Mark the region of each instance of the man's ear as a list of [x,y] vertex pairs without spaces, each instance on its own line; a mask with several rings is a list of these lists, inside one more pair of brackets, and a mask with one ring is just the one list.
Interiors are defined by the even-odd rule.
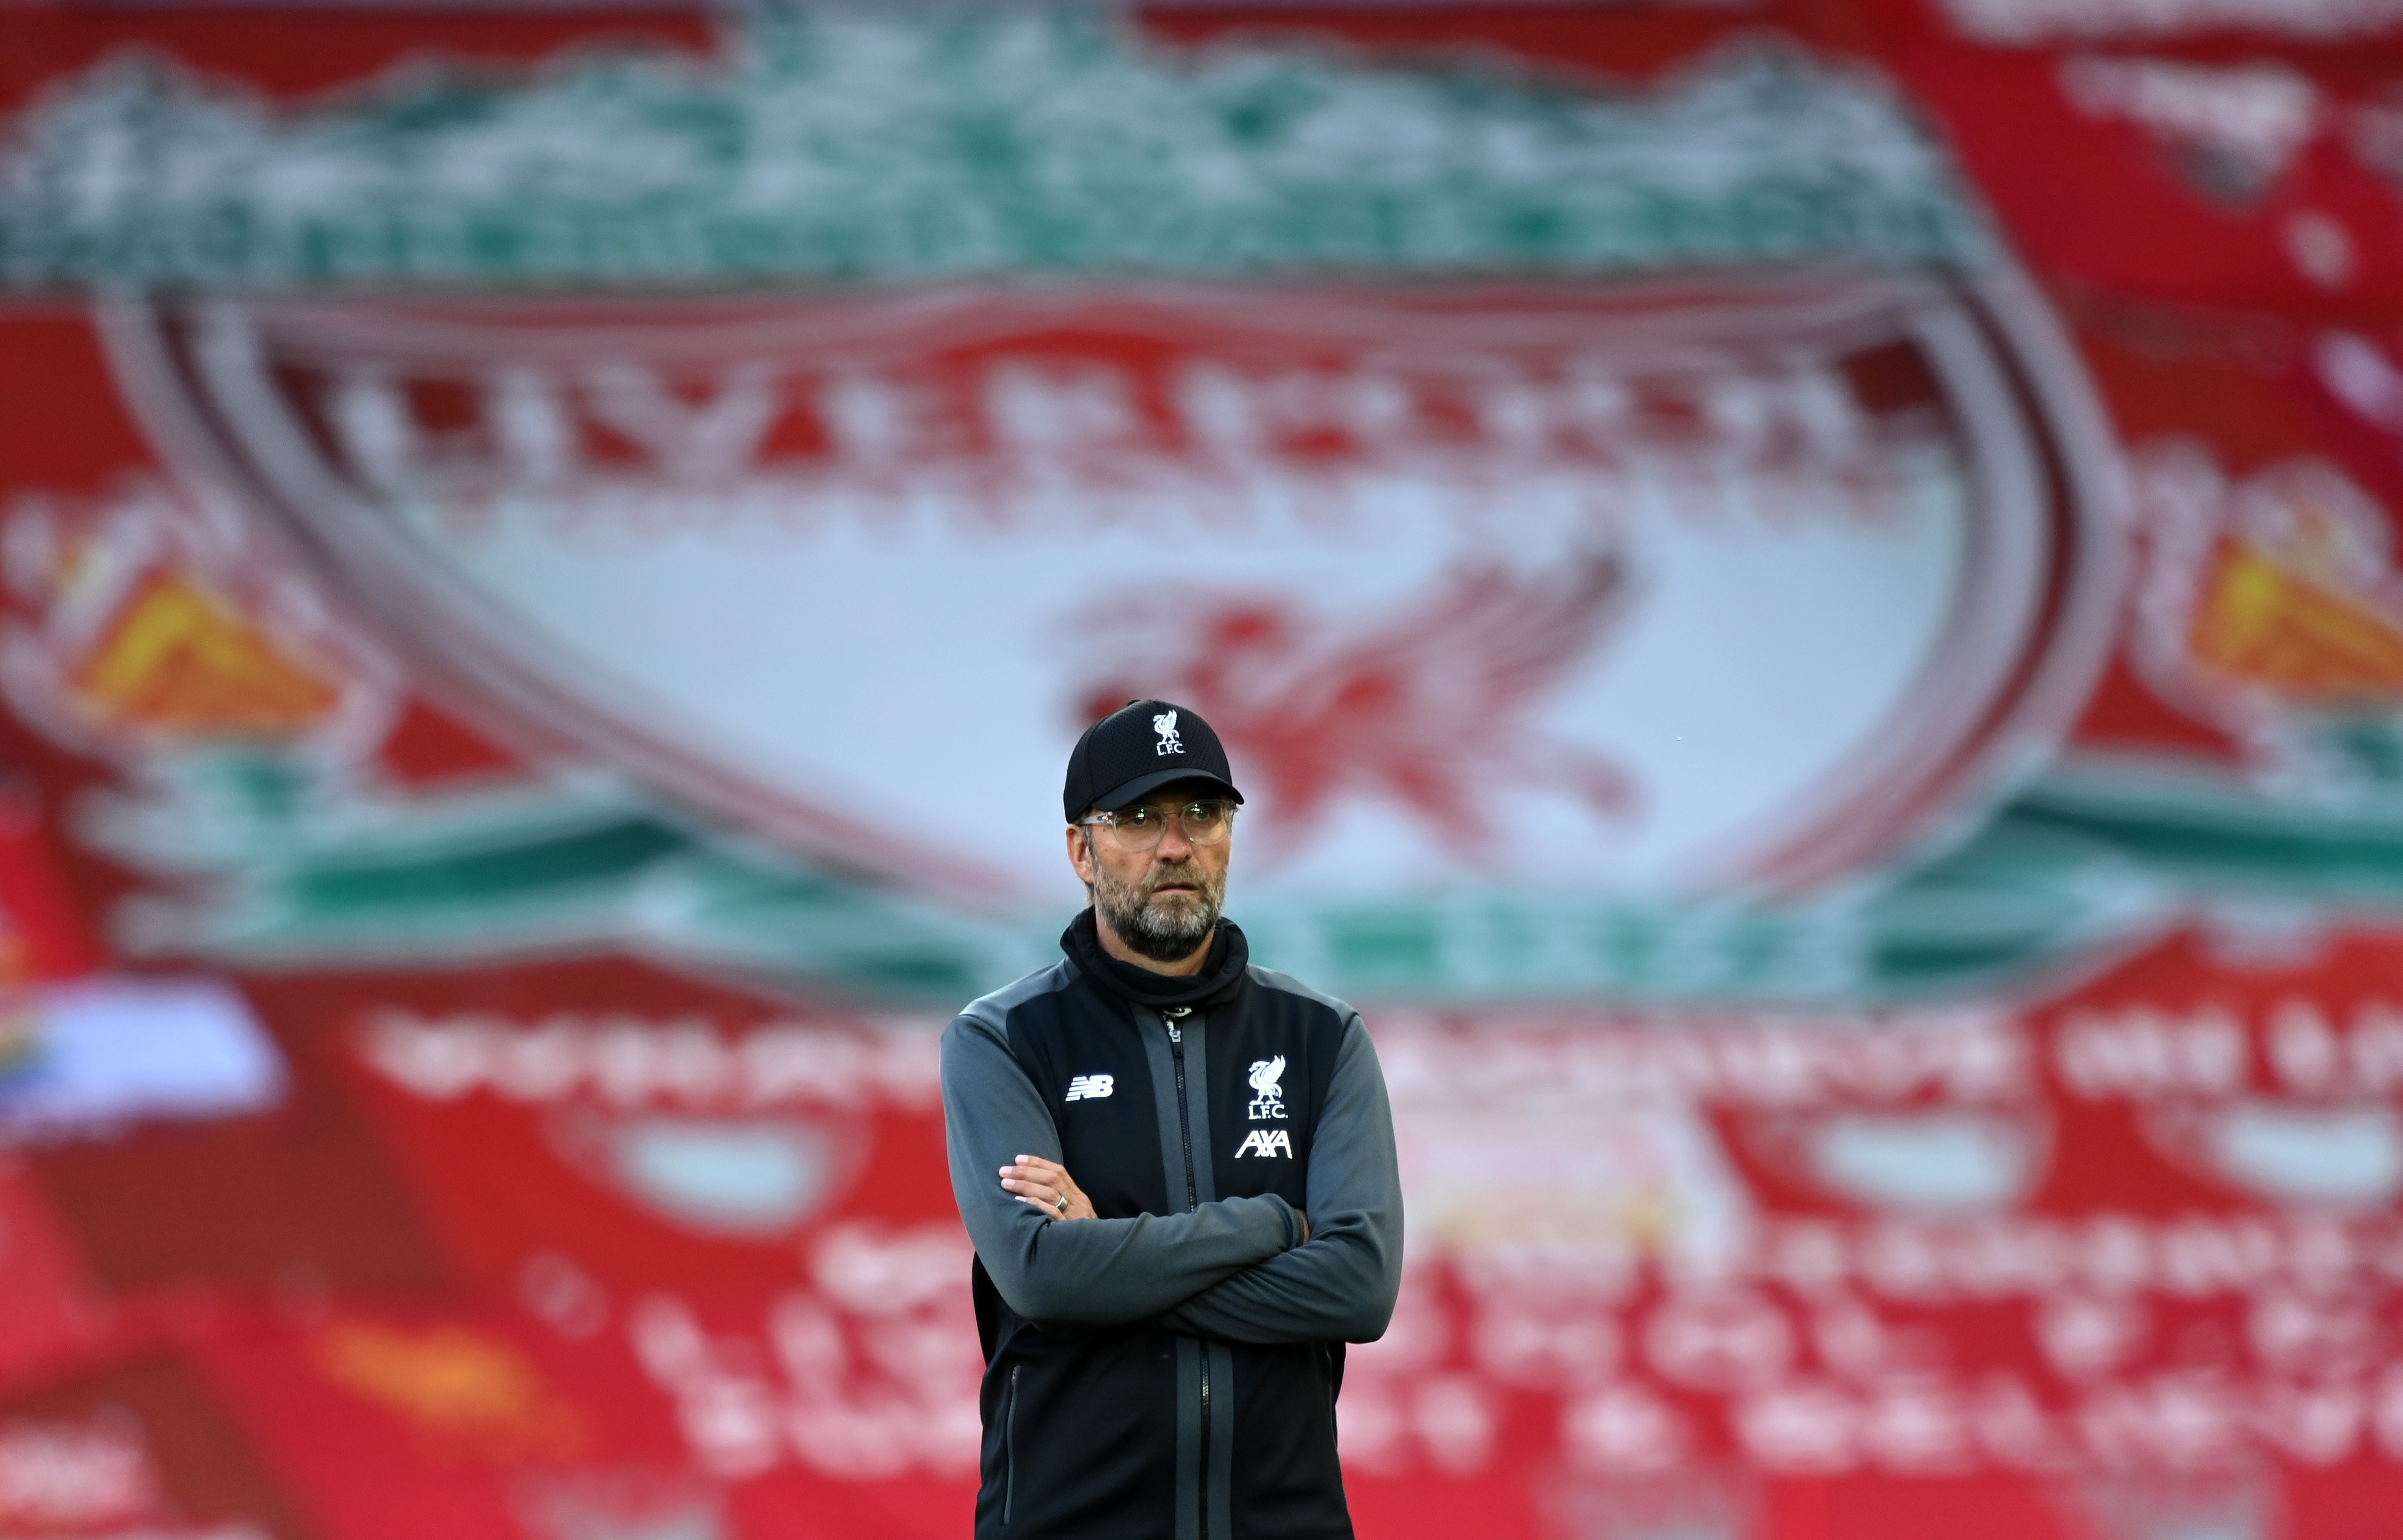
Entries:
[[1089,890],[1094,885],[1095,876],[1090,829],[1074,824],[1065,826],[1067,852],[1072,867],[1079,879]]

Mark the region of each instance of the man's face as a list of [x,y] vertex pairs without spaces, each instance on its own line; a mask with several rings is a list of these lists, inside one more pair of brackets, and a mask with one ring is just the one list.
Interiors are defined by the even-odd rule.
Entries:
[[[1146,852],[1122,849],[1110,828],[1092,825],[1069,827],[1069,853],[1080,878],[1091,889],[1095,909],[1128,948],[1157,962],[1173,963],[1188,957],[1211,935],[1221,913],[1232,843],[1231,835],[1215,845],[1197,845],[1188,839],[1180,819],[1170,819],[1157,845]],[[1171,812],[1197,799],[1217,800],[1223,794],[1206,783],[1165,787],[1135,804]]]

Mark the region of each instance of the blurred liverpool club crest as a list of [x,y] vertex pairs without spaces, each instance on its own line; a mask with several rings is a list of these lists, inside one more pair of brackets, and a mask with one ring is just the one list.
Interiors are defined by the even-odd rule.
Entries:
[[[2107,650],[2116,539],[2098,505],[2101,423],[2041,303],[1999,254],[1940,153],[1879,80],[1788,50],[1721,52],[1639,90],[1250,43],[1172,54],[1100,22],[1021,20],[761,23],[734,37],[727,66],[568,57],[514,84],[419,72],[339,104],[283,113],[152,64],[103,65],[28,116],[0,200],[0,276],[108,286],[104,326],[127,397],[184,477],[254,511],[421,684],[556,759],[598,763],[805,863],[1029,914],[1056,888],[1058,854],[1038,813],[1077,730],[1132,696],[1180,701],[1218,729],[1250,798],[1244,904],[1263,937],[1309,931],[1355,963],[1424,953],[1416,982],[1475,989],[1608,978],[1822,992],[1883,963],[1814,964],[1883,931],[1848,909],[1786,909],[1766,951],[1707,923],[1716,963],[1618,942],[1618,907],[1687,906],[1827,897],[1947,846],[2048,758]],[[2086,923],[2079,895],[2032,928],[2022,905],[1996,958]],[[201,196],[244,214],[197,243],[177,210]],[[963,839],[961,767],[973,762],[982,814]],[[247,151],[187,165],[183,146],[240,141]]]
[[2047,745],[2082,693],[2097,650],[2099,530],[2049,360],[2024,346],[2029,314],[1999,285],[1896,276],[1741,284],[1380,290],[1114,284],[1062,294],[984,287],[836,301],[618,303],[604,325],[530,308],[251,301],[118,312],[117,354],[173,446],[188,446],[273,513],[428,674],[807,853],[965,894],[1037,891],[1057,857],[1040,817],[993,819],[969,842],[943,825],[969,739],[985,797],[1035,810],[1083,723],[1133,694],[1188,701],[1221,732],[1257,808],[1254,890],[1339,894],[1489,885],[1622,889],[1815,886],[1894,852]]

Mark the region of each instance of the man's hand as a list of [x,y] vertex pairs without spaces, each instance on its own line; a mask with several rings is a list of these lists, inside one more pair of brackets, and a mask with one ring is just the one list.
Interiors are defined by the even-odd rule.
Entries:
[[1096,1218],[1096,1211],[1063,1166],[1049,1159],[1021,1154],[1015,1164],[1000,1168],[1001,1186],[1022,1202],[1035,1206],[1047,1220]]
[[[1046,1158],[1021,1154],[1014,1164],[1000,1168],[1001,1186],[1021,1200],[1037,1208],[1047,1219],[1076,1219],[1098,1217],[1091,1204],[1063,1165]],[[1296,1209],[1305,1244],[1311,1237],[1311,1225],[1306,1211]]]

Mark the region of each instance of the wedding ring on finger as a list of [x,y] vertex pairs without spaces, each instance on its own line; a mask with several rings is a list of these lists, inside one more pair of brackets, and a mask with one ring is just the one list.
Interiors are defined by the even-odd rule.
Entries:
[[1068,1199],[1064,1195],[1055,1199],[1055,1206],[1061,1214],[1065,1214],[1069,1206]]

